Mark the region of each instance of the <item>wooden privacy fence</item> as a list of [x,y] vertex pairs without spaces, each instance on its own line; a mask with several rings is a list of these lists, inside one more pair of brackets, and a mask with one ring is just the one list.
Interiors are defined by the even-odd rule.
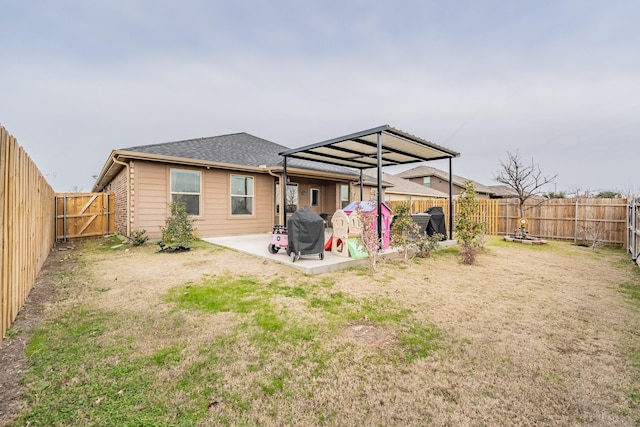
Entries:
[[[474,219],[485,223],[486,233],[492,235],[499,235],[498,208],[497,199],[478,199],[479,205],[478,213]],[[402,201],[396,201],[386,202],[393,210],[396,205],[403,203],[411,203],[411,213],[423,213],[432,207],[441,207],[445,216],[445,222],[448,234],[450,229],[449,200],[440,198],[435,199],[417,200],[408,202]],[[459,207],[455,199],[453,202],[453,214],[454,224]]]
[[113,193],[60,193],[55,196],[56,216],[55,229],[56,241],[66,241],[70,239],[107,235],[113,233],[115,225],[115,199]]
[[0,126],[0,337],[4,338],[6,331],[14,320],[34,285],[36,277],[54,244],[54,202],[55,192],[23,149],[4,127]]
[[[585,198],[581,199],[550,199],[541,204],[537,201],[527,201],[525,215],[528,221],[527,229],[532,236],[549,239],[570,240],[577,242],[587,242],[596,240],[602,243],[618,244],[624,246],[628,240],[626,229],[628,204],[627,199],[604,199]],[[519,226],[520,213],[518,199],[479,199],[479,210],[476,220],[485,222],[486,233],[492,235],[513,234]],[[439,206],[444,210],[447,229],[450,230],[449,217],[449,199],[430,199],[426,200],[411,201],[412,213],[421,213],[433,206]],[[453,200],[453,211],[454,224],[458,209],[458,204]],[[388,203],[391,208],[405,202],[394,201]]]
[[628,204],[627,215],[627,250],[632,256],[633,261],[635,261],[640,266],[640,199],[635,198]]
[[[575,198],[573,199],[550,199],[541,204],[537,201],[529,201],[525,205],[526,210],[524,214],[528,221],[527,229],[532,236],[549,239],[572,240],[576,242],[594,242],[616,244],[624,246],[626,242],[625,228],[626,224],[627,199]],[[500,219],[500,230],[512,234],[518,227],[518,221],[520,217],[518,201],[514,199],[501,200]]]

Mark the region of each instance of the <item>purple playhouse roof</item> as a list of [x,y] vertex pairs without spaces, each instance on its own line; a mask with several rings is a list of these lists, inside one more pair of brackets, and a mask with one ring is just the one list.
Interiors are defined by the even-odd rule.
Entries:
[[[346,212],[351,212],[355,211],[360,204],[360,209],[364,212],[369,212],[377,210],[377,202],[371,201],[353,201],[342,210]],[[382,202],[383,212],[386,208],[387,212],[391,212],[389,206]]]

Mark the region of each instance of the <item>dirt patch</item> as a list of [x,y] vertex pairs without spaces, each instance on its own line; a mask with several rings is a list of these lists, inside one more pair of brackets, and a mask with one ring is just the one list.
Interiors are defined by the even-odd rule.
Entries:
[[[174,254],[158,254],[156,245],[85,256],[79,266],[69,265],[68,251],[53,251],[14,327],[18,334],[5,341],[0,353],[3,370],[0,374],[0,425],[6,422],[26,405],[19,381],[28,365],[23,351],[30,332],[40,321],[77,305],[132,313],[140,319],[140,329],[146,324],[158,325],[158,333],[134,344],[147,355],[173,341],[195,348],[223,334],[237,321],[232,313],[210,316],[188,311],[171,319],[166,315],[171,307],[162,299],[171,287],[223,276],[256,276],[263,283],[324,287],[354,298],[388,299],[411,312],[411,317],[437,326],[442,332],[442,349],[398,371],[392,364],[365,365],[360,350],[366,355],[389,353],[399,340],[382,325],[362,319],[343,326],[335,341],[354,343],[341,358],[330,359],[322,376],[306,376],[304,381],[286,384],[297,397],[278,407],[277,398],[249,401],[244,415],[232,411],[231,406],[218,398],[215,410],[241,425],[248,418],[263,425],[286,424],[285,420],[296,420],[295,425],[318,424],[317,412],[329,417],[326,425],[576,425],[632,426],[640,423],[638,400],[640,373],[633,363],[640,347],[640,311],[620,289],[620,284],[631,283],[637,278],[619,265],[624,256],[612,251],[594,251],[554,241],[542,246],[494,244],[471,266],[462,265],[455,254],[439,254],[410,266],[388,262],[381,265],[379,274],[372,276],[359,269],[309,277],[287,266],[212,246]],[[223,381],[243,392],[248,382],[248,368],[249,361],[231,359]],[[90,268],[89,278],[71,294],[57,288],[66,268]],[[309,309],[302,298],[280,297],[274,301],[302,317]],[[180,319],[182,335],[174,336],[166,323]],[[269,418],[274,411],[283,418]]]
[[344,332],[347,338],[359,344],[370,346],[378,348],[383,348],[394,344],[397,342],[397,338],[385,328],[382,326],[367,322],[358,322],[347,325]]
[[10,421],[19,410],[25,407],[24,396],[25,388],[19,383],[28,368],[28,360],[25,353],[26,344],[32,332],[44,319],[47,306],[56,299],[57,274],[73,267],[67,262],[72,256],[76,246],[72,244],[62,244],[55,247],[49,255],[24,305],[11,327],[12,335],[4,340],[0,349],[0,407],[0,425],[4,425]]

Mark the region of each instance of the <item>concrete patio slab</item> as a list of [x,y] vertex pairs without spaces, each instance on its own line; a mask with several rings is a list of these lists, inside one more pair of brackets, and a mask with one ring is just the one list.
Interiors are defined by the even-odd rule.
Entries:
[[[277,262],[300,270],[307,274],[319,274],[336,271],[358,266],[367,265],[368,259],[360,259],[346,258],[333,255],[330,251],[326,251],[324,255],[324,259],[320,260],[318,255],[303,255],[297,261],[292,262],[290,258],[286,253],[286,250],[282,249],[276,254],[269,253],[268,248],[268,244],[270,243],[271,233],[205,238],[201,239],[210,243],[226,247],[244,253],[264,259]],[[328,239],[329,235],[325,235],[325,241]]]

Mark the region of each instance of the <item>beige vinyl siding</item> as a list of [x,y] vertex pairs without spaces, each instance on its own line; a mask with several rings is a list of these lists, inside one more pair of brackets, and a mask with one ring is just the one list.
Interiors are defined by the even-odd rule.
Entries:
[[[271,232],[273,225],[274,205],[274,178],[266,174],[255,174],[225,170],[210,169],[204,170],[203,189],[203,214],[201,218],[196,219],[195,224],[199,237],[212,237],[228,235],[236,235]],[[252,215],[242,216],[235,216],[231,215],[230,175],[250,176],[254,178],[254,211]]]
[[133,178],[132,207],[132,232],[138,231],[144,229],[149,237],[154,238],[161,238],[161,228],[164,224],[169,213],[170,194],[169,193],[169,169],[168,165],[152,162],[136,161],[134,167]]
[[333,184],[329,185],[325,185],[321,188],[321,192],[320,196],[322,207],[326,210],[322,211],[329,214],[333,214],[337,209],[336,205],[337,193],[337,186]]
[[[133,174],[132,211],[132,231],[145,229],[150,238],[161,238],[161,230],[169,213],[170,195],[170,169],[194,170],[201,173],[202,184],[201,189],[201,215],[193,218],[198,237],[209,237],[271,232],[273,226],[274,208],[274,178],[267,174],[256,174],[216,169],[197,168],[159,163],[136,161]],[[231,174],[254,177],[254,214],[247,216],[232,216],[230,212],[230,178]]]

